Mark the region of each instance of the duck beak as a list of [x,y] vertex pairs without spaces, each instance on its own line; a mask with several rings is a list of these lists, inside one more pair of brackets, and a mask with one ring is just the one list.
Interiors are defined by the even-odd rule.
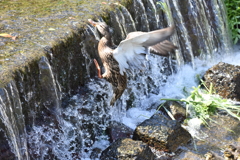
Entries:
[[94,22],[92,19],[88,19],[88,22],[91,23],[89,24],[95,28],[90,27],[90,28],[93,33],[95,37],[99,42],[100,38],[100,35],[99,35],[96,25],[97,27],[97,22]]
[[96,27],[97,23],[92,20],[93,19],[88,19],[88,21],[92,26]]

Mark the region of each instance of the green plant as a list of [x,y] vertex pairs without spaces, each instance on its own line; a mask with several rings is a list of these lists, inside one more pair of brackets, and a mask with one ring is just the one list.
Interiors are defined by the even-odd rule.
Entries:
[[[186,114],[191,113],[186,117],[190,118],[194,118],[196,117],[202,120],[204,124],[207,124],[207,120],[210,119],[210,116],[216,113],[217,110],[221,110],[225,111],[232,116],[240,120],[240,116],[239,115],[240,111],[240,107],[233,104],[232,102],[217,95],[213,95],[213,88],[210,84],[210,88],[205,90],[200,89],[200,85],[197,87],[193,87],[193,91],[191,93],[187,98],[183,99],[160,99],[163,100],[168,100],[185,102],[186,104]],[[206,87],[204,83],[202,84]]]
[[233,43],[235,44],[239,41],[240,37],[240,0],[224,0],[225,6],[226,4],[227,13],[228,23],[231,30],[232,34]]

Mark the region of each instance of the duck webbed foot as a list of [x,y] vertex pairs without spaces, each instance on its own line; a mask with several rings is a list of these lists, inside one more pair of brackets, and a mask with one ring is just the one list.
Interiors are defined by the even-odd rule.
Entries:
[[103,78],[103,76],[101,74],[101,69],[96,59],[94,59],[94,62],[98,72],[98,76],[99,78]]

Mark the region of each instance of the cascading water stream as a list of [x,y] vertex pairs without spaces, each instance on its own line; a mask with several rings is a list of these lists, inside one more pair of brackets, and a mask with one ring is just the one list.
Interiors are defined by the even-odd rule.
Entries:
[[[5,136],[12,141],[9,141],[13,154],[18,158],[16,159],[26,159],[26,160],[30,159],[28,153],[27,141],[26,128],[24,120],[24,117],[22,113],[22,106],[20,101],[19,100],[19,94],[15,83],[12,81],[5,89],[1,89],[0,92],[1,97],[0,98],[0,112],[1,126],[5,127],[5,130],[1,129],[0,132],[4,131],[6,135]],[[12,158],[14,157],[13,155]]]
[[[182,1],[170,0],[163,0],[169,8],[169,12],[172,16],[166,14],[156,0],[133,0],[132,4],[126,8],[120,4],[115,4],[116,9],[110,12],[109,24],[112,29],[114,43],[118,44],[130,32],[138,30],[144,31],[148,31],[164,27],[175,24],[176,28],[176,32],[171,39],[179,48],[176,53],[176,59],[161,57],[152,54],[147,56],[146,69],[128,76],[128,86],[122,97],[118,100],[113,108],[109,107],[109,103],[113,93],[110,85],[107,81],[91,77],[91,70],[95,69],[92,64],[93,55],[88,51],[96,46],[97,42],[90,44],[86,43],[86,37],[96,38],[91,28],[87,28],[85,32],[85,36],[79,46],[84,59],[81,65],[85,67],[86,75],[82,76],[87,79],[84,85],[80,87],[78,94],[72,96],[69,101],[62,103],[62,97],[66,94],[62,92],[60,79],[69,73],[74,69],[74,65],[70,63],[69,70],[62,70],[63,74],[54,73],[54,67],[50,65],[54,60],[54,54],[47,58],[45,57],[41,58],[37,65],[39,72],[38,76],[39,80],[31,82],[31,86],[23,96],[25,105],[33,101],[27,111],[22,105],[19,97],[18,89],[21,94],[26,86],[21,86],[21,82],[16,82],[12,81],[8,86],[0,90],[0,112],[1,116],[0,129],[0,134],[6,137],[12,156],[19,160],[24,159],[98,159],[100,152],[110,144],[106,131],[112,120],[120,121],[132,128],[138,123],[149,117],[154,113],[157,106],[161,103],[160,98],[171,96],[172,97],[183,97],[181,90],[184,83],[189,87],[196,85],[193,74],[201,72],[207,67],[198,70],[199,64],[204,62],[194,58],[198,56],[209,60],[214,57],[216,53],[222,53],[230,51],[224,6],[221,0],[199,1],[186,0]],[[26,78],[24,74],[20,72],[18,76],[22,79]],[[70,62],[74,57],[69,53],[68,61]],[[36,95],[34,88],[40,89],[40,93]],[[191,75],[186,76],[188,70]],[[185,65],[189,63],[193,64],[191,66]],[[94,50],[94,55],[98,51]],[[35,94],[37,98],[33,98]],[[70,87],[70,84],[65,85]],[[197,69],[194,71],[193,67]]]
[[181,13],[179,9],[179,5],[178,3],[180,2],[174,1],[173,2],[174,7],[176,10],[176,12],[175,12],[178,18],[177,17],[178,21],[177,24],[181,26],[178,27],[181,28],[183,32],[180,33],[185,34],[181,36],[184,40],[187,47],[185,49],[188,53],[188,57],[194,68],[194,55],[192,51],[192,46],[189,36],[188,30],[187,30],[185,22],[184,23],[183,16],[182,17]]

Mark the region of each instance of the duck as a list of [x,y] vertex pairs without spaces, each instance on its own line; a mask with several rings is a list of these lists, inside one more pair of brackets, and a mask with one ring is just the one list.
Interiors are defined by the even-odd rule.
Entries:
[[113,96],[110,102],[110,105],[113,106],[114,104],[122,95],[127,86],[127,75],[128,71],[133,72],[137,69],[144,70],[145,65],[146,55],[150,52],[157,55],[166,57],[169,56],[169,52],[173,51],[178,48],[178,47],[168,40],[170,36],[174,33],[175,28],[173,24],[173,26],[148,32],[136,31],[128,33],[125,40],[121,41],[118,46],[113,43],[112,37],[110,31],[110,27],[104,22],[95,21],[91,19],[88,19],[89,24],[97,30],[101,37],[98,43],[98,54],[102,62],[105,71],[102,75],[100,66],[97,60],[93,59],[95,65],[97,70],[98,77],[106,79],[112,86],[113,92]]

